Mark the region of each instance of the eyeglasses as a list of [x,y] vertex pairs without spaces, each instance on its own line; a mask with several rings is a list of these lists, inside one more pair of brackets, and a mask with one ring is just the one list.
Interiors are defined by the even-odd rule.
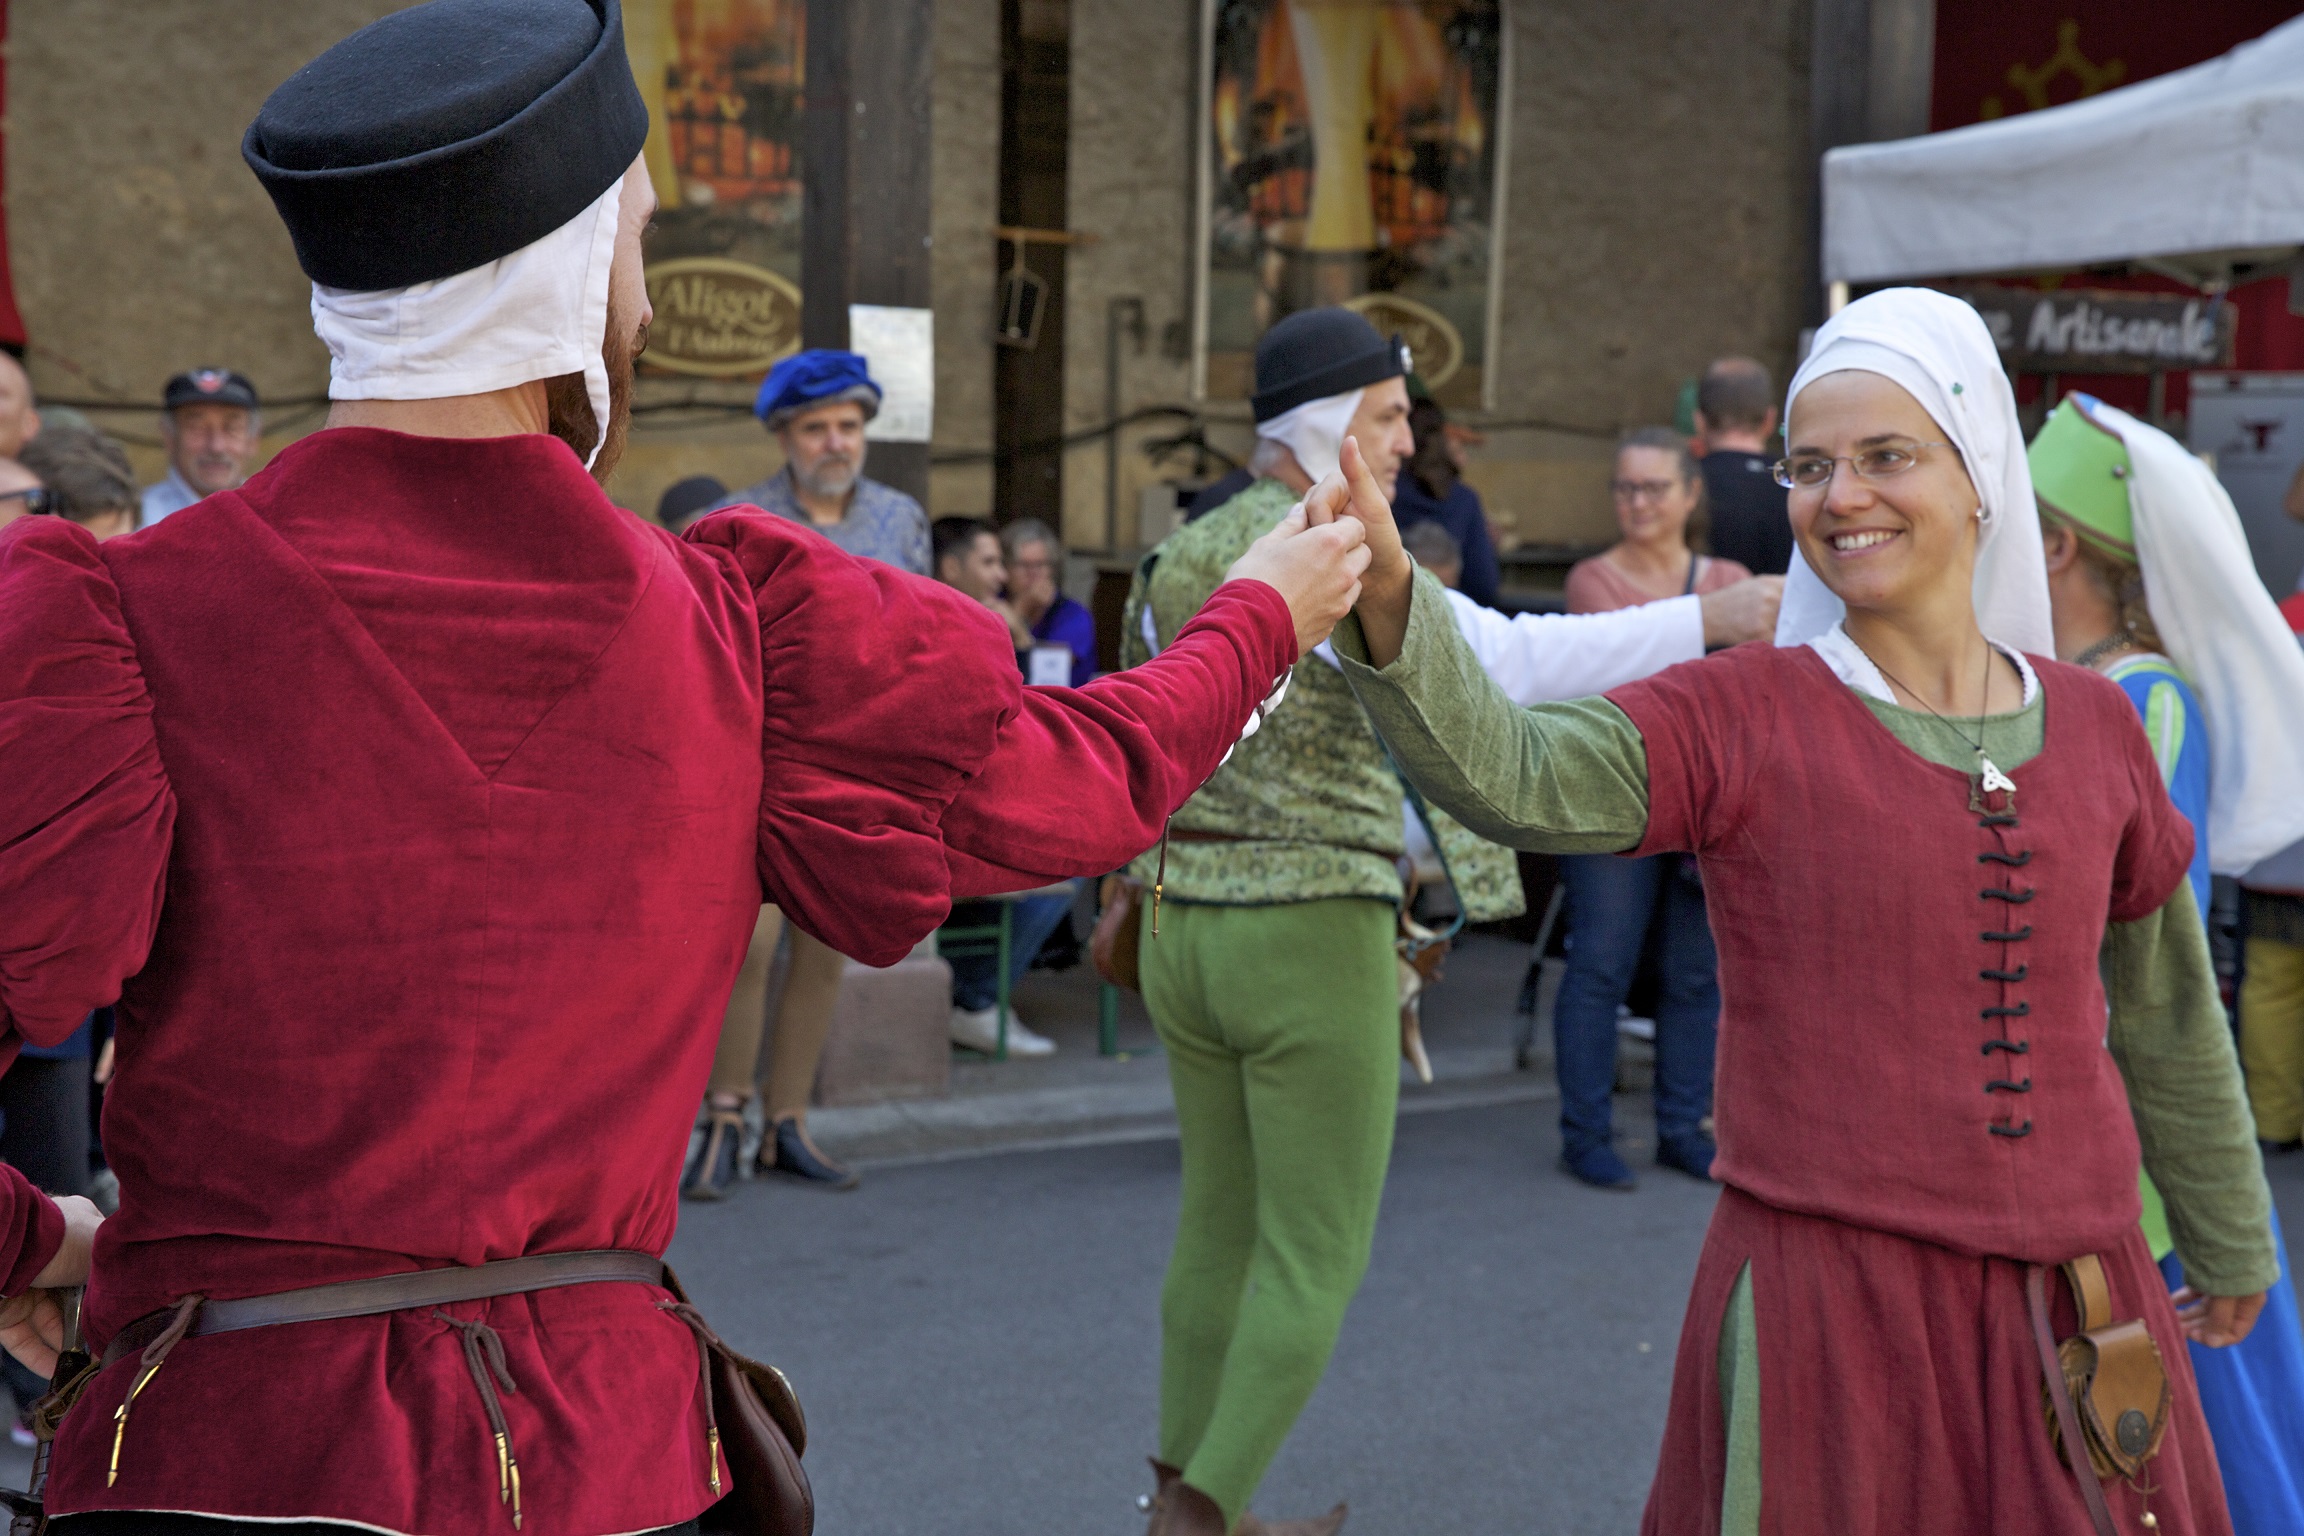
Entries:
[[44,487],[31,487],[12,491],[0,492],[0,501],[19,499],[24,502],[24,512],[33,515],[40,515],[54,512],[57,508],[57,497]]
[[1661,501],[1680,483],[1672,480],[1654,480],[1638,481],[1617,479],[1610,482],[1611,493],[1616,499],[1628,501]]
[[1778,460],[1771,468],[1777,484],[1789,489],[1816,490],[1829,485],[1840,462],[1847,462],[1858,479],[1875,482],[1906,473],[1920,462],[1919,449],[1951,447],[1938,441],[1880,445],[1849,456],[1806,455]]

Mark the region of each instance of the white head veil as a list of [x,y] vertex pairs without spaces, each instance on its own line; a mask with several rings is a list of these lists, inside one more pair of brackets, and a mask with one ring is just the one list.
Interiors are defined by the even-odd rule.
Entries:
[[1280,443],[1293,453],[1300,467],[1315,484],[1340,468],[1340,446],[1365,390],[1356,389],[1306,402],[1257,425],[1257,437]]
[[2236,875],[2304,837],[2304,654],[2257,575],[2243,528],[2228,494],[2205,464],[2165,433],[2099,401],[2086,413],[2123,440],[2133,473],[2128,487],[2136,550],[2151,614],[2169,655],[2197,692],[2208,731],[2211,781],[2207,839],[2212,871]]
[[[1809,383],[1825,374],[1853,370],[1880,374],[1910,393],[1960,452],[1983,511],[1972,594],[1979,626],[1988,637],[2026,653],[2053,655],[2043,550],[2023,439],[2011,389],[1988,329],[1970,304],[1931,289],[1895,288],[1873,293],[1845,308],[1818,331],[1810,354],[1788,388],[1785,416],[1788,431],[1793,402]],[[1794,549],[1775,638],[1778,645],[1797,645],[1817,638],[1846,616],[1844,607]]]
[[588,469],[597,458],[609,424],[610,395],[602,349],[606,334],[609,280],[623,185],[621,178],[574,219],[530,244],[478,268],[402,288],[365,292],[313,285],[311,308],[315,330],[331,352],[330,399],[421,400],[480,393],[581,371],[599,432],[585,462]]

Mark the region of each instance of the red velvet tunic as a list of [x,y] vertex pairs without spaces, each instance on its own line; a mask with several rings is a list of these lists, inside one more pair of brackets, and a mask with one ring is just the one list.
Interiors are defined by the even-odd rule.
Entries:
[[[191,1291],[228,1298],[419,1268],[596,1247],[663,1251],[676,1226],[676,1176],[730,988],[764,892],[805,928],[870,963],[900,958],[962,897],[1118,866],[1217,763],[1296,647],[1285,605],[1268,586],[1231,585],[1162,663],[1080,691],[1023,689],[998,621],[950,591],[850,556],[790,522],[739,512],[709,518],[683,544],[614,507],[552,438],[450,441],[340,428],[298,442],[247,485],[104,547],[61,519],[23,519],[0,539],[0,763],[12,796],[0,859],[0,1023],[31,1040],[59,1038],[88,1007],[121,995],[119,1066],[104,1129],[123,1204],[101,1231],[86,1316],[93,1341]],[[105,1478],[128,1362],[98,1380],[58,1438],[50,1510],[159,1509],[355,1522],[400,1532],[511,1531],[486,1421],[455,1330],[414,1312],[188,1339],[133,1405],[113,1486]],[[531,1536],[639,1531],[687,1520],[710,1502],[694,1340],[645,1287],[597,1284],[450,1309],[502,1333],[517,1391],[505,1396]]]
[[1717,1533],[1724,1434],[1716,1371],[1720,1319],[1737,1273],[1751,1263],[1760,1355],[1764,1531],[1846,1535],[2086,1530],[2085,1505],[2048,1444],[2022,1289],[2025,1265],[2105,1252],[2116,1305],[2150,1320],[2180,1399],[2151,1506],[2167,1533],[2225,1531],[2222,1496],[2174,1317],[2138,1232],[2138,1142],[2106,1033],[2098,957],[2105,926],[2155,912],[2185,876],[2192,835],[2169,801],[2133,711],[2116,685],[2082,669],[2037,660],[2045,695],[2044,751],[2017,770],[2012,814],[1971,811],[1967,776],[1906,750],[1809,648],[1742,647],[1612,693],[1641,732],[1648,756],[1652,818],[1639,854],[1691,849],[1700,856],[1724,981],[1716,1095],[1721,1198],[1683,1332],[1669,1425],[1645,1531],[1680,1536]]

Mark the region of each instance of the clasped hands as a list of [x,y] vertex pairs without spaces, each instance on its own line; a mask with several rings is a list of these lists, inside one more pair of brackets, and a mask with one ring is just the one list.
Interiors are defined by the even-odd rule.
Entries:
[[1396,602],[1399,625],[1404,631],[1412,566],[1400,541],[1388,499],[1370,474],[1353,438],[1344,439],[1340,470],[1322,478],[1276,527],[1255,542],[1230,569],[1227,579],[1256,579],[1273,586],[1287,602],[1295,622],[1299,656],[1313,650],[1356,605],[1366,626],[1373,612]]

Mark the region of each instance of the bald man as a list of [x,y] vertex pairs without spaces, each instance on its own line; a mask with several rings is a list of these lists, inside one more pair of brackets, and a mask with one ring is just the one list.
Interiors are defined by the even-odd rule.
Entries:
[[[0,350],[0,457],[14,459],[26,441],[37,435],[40,425],[33,389],[27,373],[18,358]],[[7,520],[5,513],[0,515],[0,523]]]

